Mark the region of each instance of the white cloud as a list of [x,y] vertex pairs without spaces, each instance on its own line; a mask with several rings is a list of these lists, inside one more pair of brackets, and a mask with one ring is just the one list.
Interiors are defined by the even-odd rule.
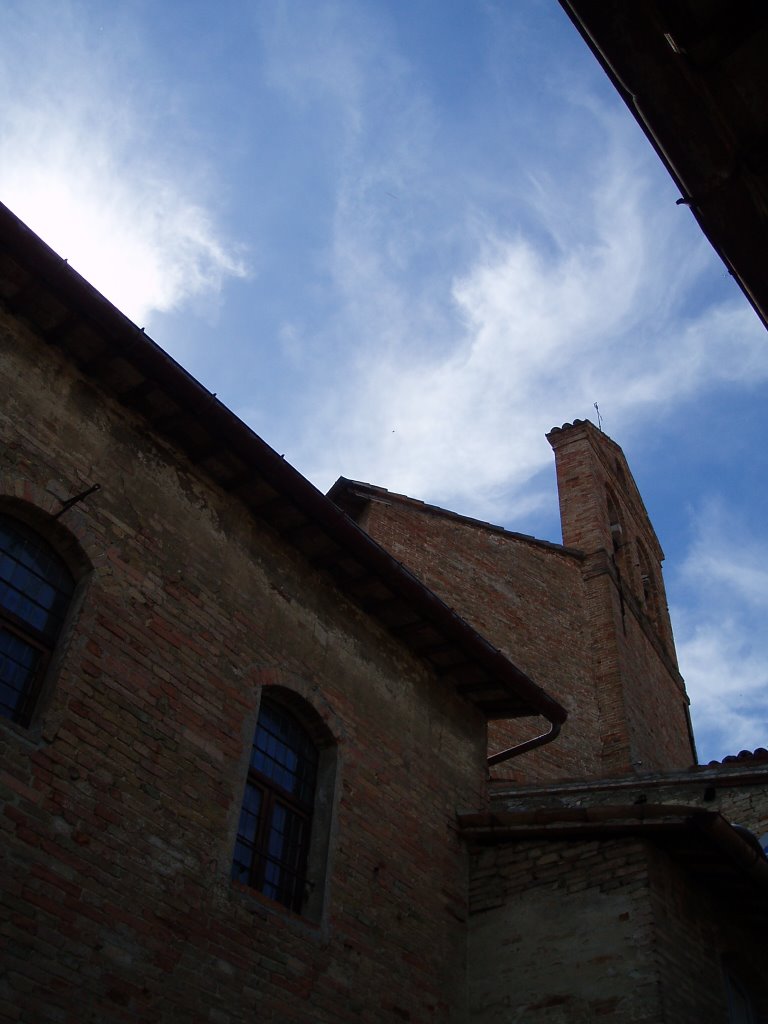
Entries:
[[[537,476],[552,460],[542,433],[565,419],[589,415],[598,401],[610,432],[626,437],[637,422],[666,412],[725,383],[751,384],[768,378],[768,353],[756,318],[734,291],[687,212],[674,205],[674,189],[623,111],[616,115],[589,93],[575,94],[573,79],[549,107],[540,95],[526,97],[527,123],[516,119],[515,105],[488,92],[497,120],[493,138],[515,137],[524,153],[536,111],[555,141],[546,162],[504,165],[489,148],[475,156],[468,147],[456,149],[457,125],[449,137],[428,88],[402,58],[381,58],[387,23],[332,3],[290,32],[284,6],[271,23],[271,80],[297,105],[315,104],[318,117],[332,126],[339,156],[335,215],[325,268],[336,311],[319,325],[292,317],[287,327],[295,367],[303,361],[313,379],[301,393],[302,405],[311,402],[311,423],[298,416],[292,436],[281,434],[290,459],[323,488],[342,472],[495,520],[506,520],[541,500]],[[685,298],[696,285],[711,292],[692,314],[684,308]],[[476,109],[464,114],[473,123],[487,112]]]
[[[559,96],[528,95],[520,105],[489,88],[484,107],[464,110],[465,124],[451,123],[425,78],[400,57],[381,57],[393,39],[384,19],[351,14],[349,5],[328,4],[294,27],[282,5],[270,24],[270,80],[300,108],[313,103],[319,119],[331,126],[339,157],[333,234],[324,266],[335,312],[318,324],[291,315],[288,331],[295,366],[306,365],[307,385],[296,392],[313,417],[296,416],[292,435],[279,426],[288,457],[323,488],[341,472],[500,521],[539,501],[537,473],[551,464],[543,432],[564,419],[589,415],[598,401],[610,432],[626,438],[635,422],[667,411],[726,382],[744,384],[768,378],[768,352],[753,314],[734,292],[687,211],[674,205],[674,189],[624,112],[612,113],[590,93],[576,94],[570,73]],[[702,281],[710,292],[692,315],[684,307],[685,297]],[[553,146],[546,160],[530,128],[544,124]],[[526,152],[531,142],[540,160],[500,160],[497,150]],[[463,133],[478,141],[479,153],[455,142]],[[483,118],[495,122],[483,133],[471,134]]]
[[[292,437],[284,430],[279,449],[323,488],[341,472],[497,522],[514,524],[544,500],[553,507],[551,454],[542,433],[562,420],[590,415],[597,400],[611,435],[626,440],[638,428],[727,387],[749,388],[768,378],[768,350],[762,329],[686,211],[676,206],[674,188],[625,112],[611,113],[594,95],[576,95],[570,67],[554,105],[545,108],[539,96],[526,96],[527,127],[516,120],[510,97],[487,96],[496,118],[494,144],[479,154],[449,146],[430,96],[402,62],[377,60],[366,20],[338,25],[338,7],[330,4],[300,27],[273,33],[273,82],[298,104],[315,103],[317,116],[332,127],[340,156],[334,220],[326,267],[336,315],[319,325],[292,318],[282,333],[296,367],[309,362],[317,376],[305,393]],[[683,672],[687,676],[702,757],[709,758],[766,742],[766,647],[756,617],[766,598],[765,552],[726,543],[729,531],[707,513],[676,590],[674,617]],[[494,150],[513,137],[520,154],[543,149],[529,126],[545,126],[554,146],[545,161],[501,161]],[[386,112],[376,105],[375,96],[386,96]]]
[[260,12],[261,29],[267,41],[265,75],[268,85],[282,92],[295,106],[327,109],[329,105],[337,116],[341,114],[339,130],[356,135],[360,129],[363,112],[361,93],[365,84],[365,65],[359,45],[369,34],[368,16],[364,9],[327,2],[321,5],[306,7],[297,20],[295,5],[278,1]]
[[122,24],[110,34],[91,22],[79,4],[27,4],[21,15],[9,17],[4,27],[0,81],[5,100],[0,111],[0,147],[13,157],[0,163],[0,199],[123,311],[142,326],[148,323],[153,312],[169,312],[196,296],[215,297],[227,275],[242,276],[246,270],[238,252],[220,238],[207,205],[203,164],[176,150],[162,137],[158,118],[174,101],[152,85],[151,76],[141,73],[140,54],[134,54],[135,64],[121,64],[118,56],[132,49]]
[[[570,64],[524,72],[537,87],[524,96],[508,94],[504,69],[527,60],[510,31],[487,92],[457,111],[443,107],[427,66],[411,67],[397,49],[398,33],[384,6],[329,2],[317,5],[268,4],[258,8],[260,66],[252,79],[254,107],[278,98],[305,118],[275,117],[271,127],[301,124],[317,149],[291,136],[284,148],[308,169],[302,181],[314,204],[313,174],[336,191],[326,248],[313,254],[318,271],[311,281],[298,281],[271,339],[296,375],[290,384],[270,377],[263,394],[280,393],[279,416],[266,435],[321,487],[343,472],[498,522],[513,522],[545,499],[553,505],[550,452],[542,433],[563,420],[590,415],[597,400],[610,434],[627,441],[636,426],[724,386],[746,388],[768,379],[768,350],[760,324],[732,287],[686,210],[675,207],[672,186],[623,110],[615,114],[584,89]],[[129,5],[112,7],[106,27],[79,0],[10,0],[0,43],[0,147],[0,197],[139,325],[196,299],[213,303],[226,278],[245,274],[241,254],[217,230],[213,190],[226,171],[204,158],[183,99],[148,61]],[[728,524],[708,510],[682,576],[676,629],[699,728],[716,755],[765,741],[766,647],[760,639],[766,600],[765,549],[728,541]],[[304,313],[309,293],[322,293],[321,317]]]
[[686,318],[680,304],[692,282],[712,275],[713,257],[697,233],[680,234],[649,185],[649,167],[632,154],[620,125],[605,116],[601,149],[571,172],[568,184],[581,198],[569,219],[563,214],[562,184],[542,173],[533,192],[539,233],[493,229],[469,206],[457,213],[472,244],[465,253],[465,269],[441,283],[427,276],[411,281],[382,256],[397,240],[370,204],[351,208],[346,192],[340,201],[333,264],[345,310],[335,330],[352,336],[360,356],[353,376],[336,380],[318,438],[323,450],[310,439],[300,456],[302,467],[326,485],[337,470],[485,517],[507,518],[532,501],[531,480],[552,459],[542,434],[565,418],[589,415],[597,400],[613,434],[626,436],[633,423],[727,382],[750,383],[768,378],[768,354],[760,327],[750,310],[732,292]]
[[712,501],[697,514],[693,542],[683,565],[671,582],[674,604],[672,609],[680,664],[692,702],[692,715],[702,761],[768,745],[768,637],[765,630],[765,616],[768,605],[768,544],[751,536],[745,525],[721,502]]

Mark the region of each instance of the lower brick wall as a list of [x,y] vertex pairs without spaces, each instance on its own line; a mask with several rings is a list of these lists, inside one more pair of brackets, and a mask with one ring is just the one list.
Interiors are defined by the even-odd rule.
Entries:
[[760,931],[751,934],[743,917],[725,898],[715,896],[709,887],[692,879],[684,869],[660,851],[650,850],[649,875],[651,882],[651,898],[657,938],[656,949],[664,1021],[697,1024],[720,1024],[728,1019],[726,973],[731,972],[749,994],[757,1022],[768,1020],[768,980],[765,969],[764,935]]
[[473,849],[471,863],[468,975],[471,1024],[537,1024],[583,1024],[602,1019],[630,1024],[721,1024],[728,1019],[727,975],[734,977],[751,998],[756,1022],[768,1020],[768,977],[765,970],[764,935],[751,931],[741,912],[651,842],[629,838],[587,841],[572,839],[510,843]]
[[[366,530],[442,599],[568,710],[568,721],[556,742],[527,753],[524,759],[506,761],[493,769],[493,776],[517,782],[592,776],[598,769],[601,721],[593,677],[593,656],[584,607],[584,593],[580,558],[557,547],[450,515],[425,511],[421,505],[393,499],[390,503],[371,501],[361,519]],[[504,750],[549,729],[544,719],[537,721],[494,721],[489,726],[489,751]]]
[[[100,731],[99,721],[83,721],[77,746],[63,724],[56,738],[35,744],[8,726],[0,726],[0,745],[4,767],[0,785],[0,1020],[70,1024],[212,1024],[298,1024],[364,1021],[463,1022],[467,855],[453,825],[456,807],[481,801],[482,729],[474,746],[466,729],[467,710],[457,704],[454,715],[446,715],[445,694],[422,677],[421,684],[436,704],[412,722],[392,713],[372,716],[376,701],[369,696],[352,715],[339,694],[333,706],[345,716],[326,917],[316,926],[229,880],[232,839],[226,824],[241,784],[238,760],[219,756],[217,770],[209,763],[177,760],[184,775],[170,776],[177,723],[166,717],[163,767],[148,754],[128,763],[123,751],[149,745],[160,722],[150,718],[118,737]],[[375,691],[387,680],[395,701],[394,673],[383,676],[373,662],[359,665],[358,682]],[[417,761],[409,757],[415,746],[423,752]],[[401,696],[412,707],[413,694]]]
[[659,1024],[659,987],[654,953],[647,857],[643,844],[631,839],[606,842],[524,842],[474,850],[472,854],[468,969],[472,1024],[498,1024],[502,1022],[580,1024],[602,1019],[638,1024]]

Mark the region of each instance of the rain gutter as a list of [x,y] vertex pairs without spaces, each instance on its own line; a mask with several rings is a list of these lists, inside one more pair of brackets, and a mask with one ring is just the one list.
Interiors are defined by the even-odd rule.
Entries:
[[547,732],[491,755],[487,759],[488,768],[511,759],[536,748],[547,744],[556,739],[560,732],[562,722],[550,720],[550,728]]

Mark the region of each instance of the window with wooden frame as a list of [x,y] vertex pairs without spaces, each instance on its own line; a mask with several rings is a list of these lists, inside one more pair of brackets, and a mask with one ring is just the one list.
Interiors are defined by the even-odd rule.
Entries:
[[282,703],[262,697],[239,823],[232,869],[232,878],[259,891],[296,912],[301,912],[309,893],[307,870],[312,836],[320,752],[306,725]]
[[0,514],[0,714],[25,726],[29,724],[37,702],[46,671],[74,591],[75,581],[64,561],[44,538],[11,516]]

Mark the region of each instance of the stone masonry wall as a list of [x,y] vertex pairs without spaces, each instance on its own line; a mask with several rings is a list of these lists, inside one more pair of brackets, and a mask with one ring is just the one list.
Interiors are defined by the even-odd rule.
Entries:
[[496,810],[529,812],[533,809],[580,808],[595,805],[638,805],[642,803],[683,806],[718,812],[729,822],[747,827],[758,837],[768,833],[768,768],[763,764],[756,764],[752,767],[737,762],[730,764],[698,767],[686,772],[644,774],[630,780],[619,778],[602,780],[596,783],[583,782],[557,786],[507,787],[503,782],[494,786],[492,805]]
[[[485,728],[481,717],[249,516],[236,501],[215,489],[129,413],[111,402],[52,350],[8,317],[0,321],[0,503],[8,511],[49,520],[63,499],[99,482],[101,490],[58,520],[86,570],[42,709],[28,730],[0,719],[0,1018],[31,1024],[193,1023],[197,1024],[464,1021],[467,853],[455,834],[455,808],[483,806]],[[338,762],[326,905],[317,925],[229,881],[231,857],[260,687],[274,683],[296,691],[314,706],[336,739]]]
[[758,1021],[764,1021],[768,1003],[762,934],[751,934],[740,913],[653,844],[632,838],[583,840],[562,838],[548,841],[521,841],[473,849],[470,889],[469,979],[472,1024],[585,1024],[604,1019],[629,1024],[719,1024],[727,1018],[727,972],[749,992]]
[[629,838],[609,841],[527,841],[475,849],[472,854],[469,959],[471,1021],[477,1024],[590,1024],[602,1019],[630,1024],[660,1024],[659,985],[654,953],[654,934],[646,851],[643,844]]
[[[621,894],[642,893],[645,920],[651,930],[642,941],[651,943],[658,985],[656,997],[649,987],[647,997],[657,999],[658,1016],[651,1016],[652,1021],[717,1024],[726,1019],[727,972],[734,976],[752,998],[757,1021],[768,1020],[768,987],[762,934],[751,934],[741,908],[719,895],[650,842],[646,846],[647,873],[641,888],[636,889],[637,878],[628,881],[622,867],[616,873],[616,884]],[[480,934],[488,950],[495,941],[502,949],[510,934],[522,936],[522,923],[530,913],[529,889],[536,891],[547,881],[550,904],[558,902],[557,922],[564,922],[556,975],[593,977],[596,963],[583,964],[582,944],[590,951],[598,940],[611,947],[610,932],[615,929],[616,949],[624,948],[623,919],[607,912],[591,917],[604,899],[601,888],[590,884],[584,891],[590,895],[584,909],[554,899],[574,885],[579,892],[584,879],[584,864],[609,862],[614,841],[587,844],[564,839],[547,844],[517,844],[476,851],[473,856],[472,934]],[[495,812],[537,813],[551,820],[558,810],[610,805],[641,808],[650,804],[718,811],[727,821],[745,826],[759,836],[768,832],[768,770],[763,763],[745,761],[696,768],[686,772],[650,773],[631,779],[618,778],[550,786],[514,787],[504,783],[493,784],[492,807]],[[501,891],[493,873],[495,863],[504,864],[499,878],[515,879]],[[588,932],[577,934],[581,921],[593,924],[600,941]],[[623,975],[634,983],[635,962],[629,959]],[[496,1018],[501,1022],[534,1019],[510,1014]],[[609,1019],[624,1020],[625,1009],[618,1007]],[[485,902],[490,901],[493,915],[483,922]],[[647,978],[651,960],[646,960],[641,976]],[[554,1015],[546,1020],[559,1020],[553,1007],[546,1010]],[[565,1008],[562,1020],[580,1019],[569,1017]]]

